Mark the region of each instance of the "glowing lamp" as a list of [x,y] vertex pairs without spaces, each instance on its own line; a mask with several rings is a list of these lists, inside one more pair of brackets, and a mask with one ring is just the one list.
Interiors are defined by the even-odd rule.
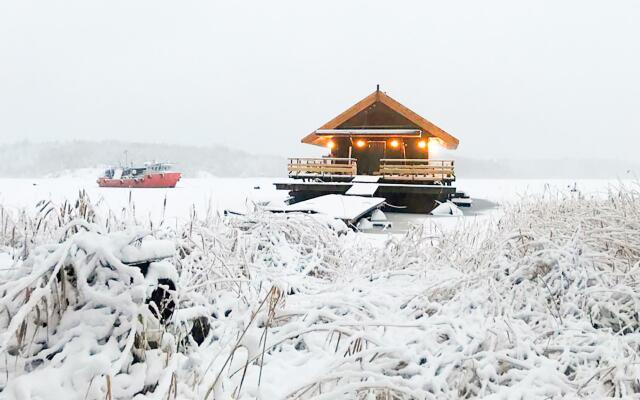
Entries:
[[335,143],[331,140],[329,140],[326,145],[326,147],[330,150],[331,150],[335,148]]
[[356,142],[356,146],[360,148],[364,147],[366,144],[367,143],[363,140],[359,140]]
[[396,140],[392,140],[390,143],[390,144],[393,148],[397,148],[399,146],[399,142]]
[[418,143],[418,147],[421,149],[423,149],[427,148],[427,142],[424,140],[420,140]]

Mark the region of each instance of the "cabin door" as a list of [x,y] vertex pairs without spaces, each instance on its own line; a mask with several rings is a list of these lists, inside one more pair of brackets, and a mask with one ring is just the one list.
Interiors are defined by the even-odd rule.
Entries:
[[365,150],[360,150],[357,157],[358,169],[358,174],[363,175],[372,175],[378,172],[380,167],[380,160],[384,158],[386,142],[382,141],[369,141]]

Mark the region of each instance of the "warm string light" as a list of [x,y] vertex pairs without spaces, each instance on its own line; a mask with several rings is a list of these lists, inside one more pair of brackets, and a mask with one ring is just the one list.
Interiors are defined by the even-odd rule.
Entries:
[[330,150],[334,149],[335,147],[335,142],[334,142],[331,140],[329,140],[326,145],[326,147]]
[[[420,140],[417,144],[418,148],[423,149],[432,148],[436,149],[440,146],[440,142],[436,139],[434,140],[429,140],[429,143],[425,140]],[[357,148],[364,148],[368,142],[362,139],[360,139],[355,142]],[[329,150],[333,150],[335,147],[335,143],[332,139],[326,142],[326,146]],[[397,148],[400,146],[400,142],[396,139],[392,139],[389,144],[393,148]]]

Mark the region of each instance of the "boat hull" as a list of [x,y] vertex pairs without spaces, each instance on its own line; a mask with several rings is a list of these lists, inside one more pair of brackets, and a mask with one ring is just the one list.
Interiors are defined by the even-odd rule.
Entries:
[[98,185],[101,187],[137,188],[174,188],[181,177],[181,173],[177,172],[167,172],[165,173],[161,173],[147,174],[139,178],[127,178],[117,179],[102,177],[97,180]]

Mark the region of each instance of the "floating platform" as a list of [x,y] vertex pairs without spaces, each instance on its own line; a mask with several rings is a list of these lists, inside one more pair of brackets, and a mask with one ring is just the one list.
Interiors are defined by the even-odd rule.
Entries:
[[457,189],[453,186],[422,184],[416,184],[359,182],[355,181],[343,182],[328,182],[318,181],[314,182],[294,181],[273,183],[278,190],[288,190],[294,204],[326,195],[367,196],[374,198],[383,198],[385,203],[383,209],[388,211],[422,213],[428,213],[437,206],[438,202],[445,202],[455,195]]

